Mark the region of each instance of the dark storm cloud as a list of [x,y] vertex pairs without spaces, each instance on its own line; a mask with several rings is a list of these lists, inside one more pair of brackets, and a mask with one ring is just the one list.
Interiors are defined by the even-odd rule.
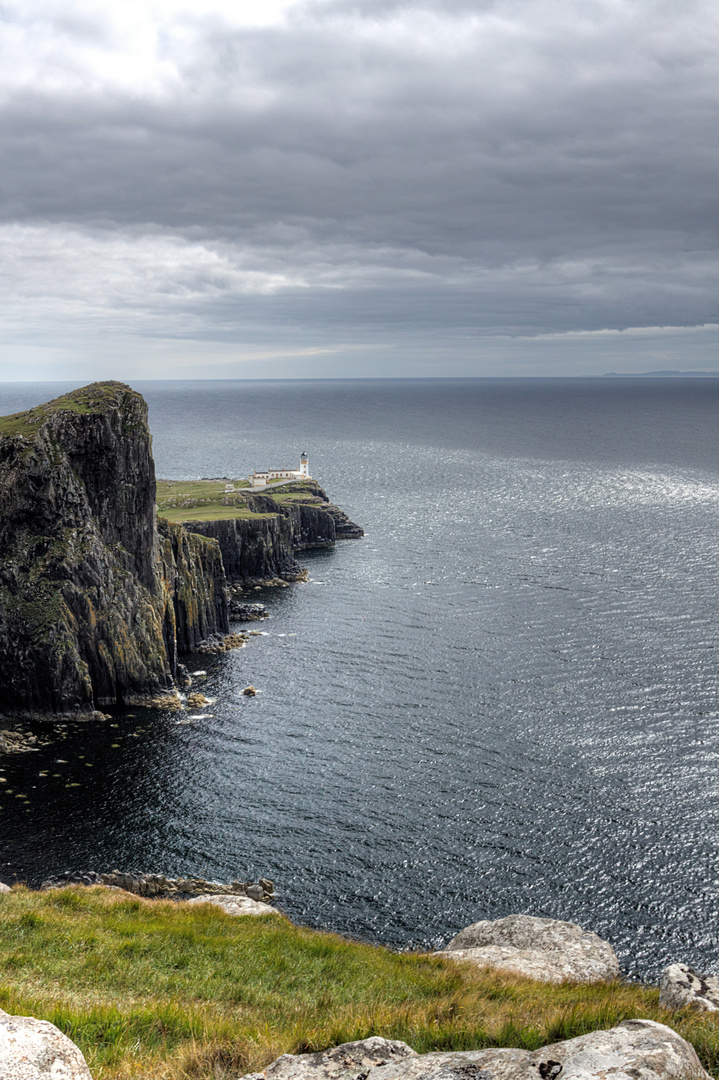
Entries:
[[[177,332],[214,339],[251,327],[265,341],[268,325],[341,339],[435,328],[462,334],[527,334],[613,327],[700,324],[717,320],[714,216],[717,159],[714,134],[716,10],[711,4],[587,2],[402,2],[298,3],[278,23],[263,27],[233,27],[221,14],[164,16],[156,25],[152,59],[123,71],[111,22],[83,9],[25,27],[21,15],[6,27],[22,41],[22,61],[2,81],[0,222],[17,231],[9,242],[23,262],[17,303],[50,292],[59,311],[74,298],[102,310],[124,311],[142,333],[162,333],[162,309],[171,313]],[[40,254],[51,234],[52,263],[69,286],[53,290]]]

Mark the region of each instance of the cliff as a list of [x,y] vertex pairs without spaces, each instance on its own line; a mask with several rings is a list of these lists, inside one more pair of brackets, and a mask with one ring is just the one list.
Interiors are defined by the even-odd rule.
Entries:
[[183,526],[187,531],[218,542],[227,576],[230,581],[244,581],[259,582],[277,579],[291,581],[300,579],[303,573],[293,554],[292,531],[283,515],[271,513],[267,516],[248,518],[222,519],[207,521],[188,521]]
[[226,632],[229,628],[228,605],[225,571],[219,544],[189,532],[180,525],[169,523],[158,517],[159,567],[165,595],[165,617],[168,627],[165,637],[168,650],[172,649],[173,637],[176,652],[191,651],[203,640],[217,632]]
[[179,650],[189,648],[207,634],[228,629],[226,588],[218,544],[163,523],[158,531],[155,513],[155,477],[146,405],[141,396],[122,383],[96,383],[24,413],[0,419],[0,697],[4,712],[69,712],[129,701],[133,697],[172,688]]
[[282,486],[271,493],[254,494],[246,491],[235,497],[235,501],[240,498],[252,517],[219,517],[213,520],[186,520],[183,525],[188,531],[218,540],[228,580],[256,582],[277,579],[292,581],[302,576],[303,571],[294,556],[296,552],[332,547],[337,539],[358,538],[364,535],[363,530],[349,519],[345,513],[329,501],[325,491],[314,481],[310,480]]

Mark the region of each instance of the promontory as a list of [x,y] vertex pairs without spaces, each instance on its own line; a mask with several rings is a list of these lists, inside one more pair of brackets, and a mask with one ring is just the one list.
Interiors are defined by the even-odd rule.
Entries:
[[158,516],[156,482],[146,404],[142,396],[123,383],[109,381],[90,385],[22,413],[0,419],[0,708],[7,714],[92,712],[107,705],[125,705],[173,688],[178,677],[178,656],[209,637],[229,631],[228,582],[292,580],[302,576],[293,553],[307,547],[330,546],[338,536],[361,536],[363,531],[332,505],[315,481],[282,486],[282,496],[239,494],[209,514],[185,500],[189,509],[175,507],[166,487],[167,517]]

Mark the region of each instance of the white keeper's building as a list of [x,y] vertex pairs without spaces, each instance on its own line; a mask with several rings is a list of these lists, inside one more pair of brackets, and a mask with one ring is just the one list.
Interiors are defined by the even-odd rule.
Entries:
[[295,470],[287,469],[269,469],[263,472],[256,471],[248,477],[251,488],[262,487],[279,480],[296,480],[311,479],[308,467],[308,459],[307,454],[303,452],[301,455],[299,469]]

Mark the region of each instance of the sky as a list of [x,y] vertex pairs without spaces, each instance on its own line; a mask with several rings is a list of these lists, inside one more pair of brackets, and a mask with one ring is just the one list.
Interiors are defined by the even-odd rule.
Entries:
[[719,370],[719,281],[716,237],[719,8],[714,0],[265,0],[0,0],[0,380],[588,375],[662,369]]

